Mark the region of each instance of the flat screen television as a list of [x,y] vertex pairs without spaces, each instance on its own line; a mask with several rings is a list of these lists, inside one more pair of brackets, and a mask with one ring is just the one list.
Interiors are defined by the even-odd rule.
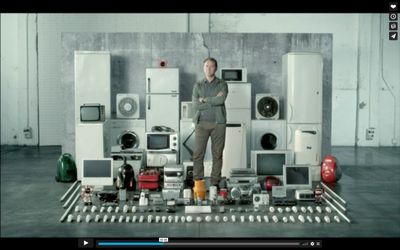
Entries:
[[82,185],[97,186],[113,186],[113,158],[101,158],[99,159],[82,159],[82,178],[81,183]]

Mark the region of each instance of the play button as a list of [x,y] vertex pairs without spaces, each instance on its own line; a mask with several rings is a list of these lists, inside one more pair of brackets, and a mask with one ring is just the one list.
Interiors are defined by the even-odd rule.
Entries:
[[79,239],[78,242],[78,247],[81,248],[92,248],[94,247],[94,243],[93,245],[94,242],[93,239]]

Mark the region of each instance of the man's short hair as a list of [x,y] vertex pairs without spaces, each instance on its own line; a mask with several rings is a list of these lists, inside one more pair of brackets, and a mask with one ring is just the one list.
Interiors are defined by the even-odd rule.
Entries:
[[203,64],[207,62],[207,61],[211,61],[214,62],[214,63],[216,67],[217,68],[218,68],[218,64],[216,59],[212,57],[210,57],[206,58],[203,62]]

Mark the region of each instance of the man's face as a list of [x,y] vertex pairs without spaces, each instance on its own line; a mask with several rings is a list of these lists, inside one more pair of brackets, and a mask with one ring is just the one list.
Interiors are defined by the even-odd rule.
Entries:
[[215,74],[216,70],[216,66],[214,62],[209,60],[208,60],[204,63],[203,67],[204,73],[207,77],[213,77]]

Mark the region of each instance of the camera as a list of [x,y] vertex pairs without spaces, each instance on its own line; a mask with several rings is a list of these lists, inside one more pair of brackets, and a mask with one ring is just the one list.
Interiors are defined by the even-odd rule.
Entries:
[[253,204],[256,208],[257,207],[261,205],[269,205],[269,195],[266,193],[261,193],[259,194],[253,194]]

